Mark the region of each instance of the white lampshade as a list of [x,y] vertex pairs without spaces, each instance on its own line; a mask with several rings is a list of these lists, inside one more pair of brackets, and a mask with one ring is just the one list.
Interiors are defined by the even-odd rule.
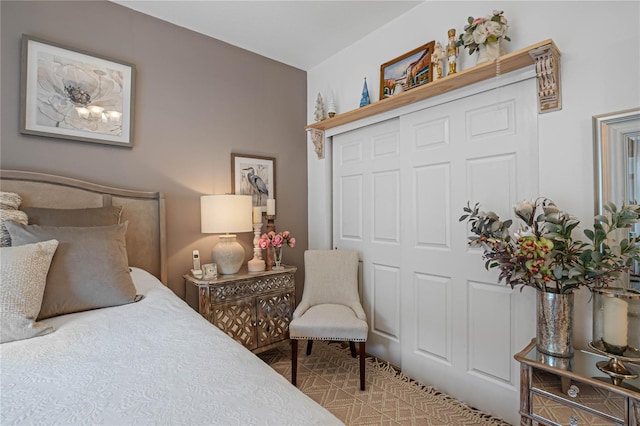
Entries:
[[233,232],[249,232],[253,230],[252,223],[252,200],[250,195],[208,195],[201,197],[201,233],[226,233],[227,235],[221,236],[219,242],[212,251],[212,258],[221,274],[225,275],[234,274],[240,269],[244,260],[244,249],[236,240],[236,236],[228,233]]
[[248,195],[206,195],[201,197],[201,233],[217,233],[250,232],[253,230],[252,225],[252,198]]

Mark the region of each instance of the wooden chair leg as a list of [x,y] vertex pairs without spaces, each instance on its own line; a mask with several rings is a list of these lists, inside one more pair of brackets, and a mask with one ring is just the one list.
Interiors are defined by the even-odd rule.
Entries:
[[307,344],[306,355],[309,356],[311,354],[312,350],[313,340],[308,340]]
[[363,391],[365,390],[365,352],[366,342],[360,342],[359,346],[360,356],[360,390]]
[[298,340],[294,339],[290,339],[292,355],[292,366],[291,381],[294,386],[297,386],[297,368],[298,346]]
[[351,353],[351,356],[354,358],[358,357],[357,356],[355,345],[355,343],[351,341],[349,341],[349,345]]

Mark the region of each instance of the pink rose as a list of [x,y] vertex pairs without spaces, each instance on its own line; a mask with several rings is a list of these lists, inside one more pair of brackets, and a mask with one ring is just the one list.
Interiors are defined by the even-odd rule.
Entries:
[[288,243],[289,246],[291,247],[295,247],[295,245],[296,241],[294,237],[291,237]]
[[268,248],[270,244],[268,239],[264,238],[264,239],[261,238],[258,243],[258,247],[263,250]]
[[284,240],[282,236],[283,235],[277,234],[275,235],[274,235],[272,239],[272,243],[274,247],[281,247],[283,243]]
[[277,234],[273,231],[270,231],[267,235],[268,238],[272,240],[275,236]]
[[283,231],[282,234],[283,238],[286,240],[290,239],[291,237],[291,235],[289,231]]

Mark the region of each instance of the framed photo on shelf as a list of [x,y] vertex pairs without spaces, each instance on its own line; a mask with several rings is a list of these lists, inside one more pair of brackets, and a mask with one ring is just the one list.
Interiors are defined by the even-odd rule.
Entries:
[[29,36],[22,35],[20,133],[47,137],[128,147],[132,147],[133,123],[133,98],[135,82],[135,65],[71,48]]
[[254,156],[231,153],[232,192],[241,195],[251,195],[254,206],[262,207],[262,211],[266,212],[267,199],[271,198],[275,198],[275,158],[271,157]]
[[432,81],[433,71],[431,65],[431,55],[434,49],[435,41],[431,41],[401,56],[381,65],[380,72],[380,99],[387,98],[401,92],[409,90]]

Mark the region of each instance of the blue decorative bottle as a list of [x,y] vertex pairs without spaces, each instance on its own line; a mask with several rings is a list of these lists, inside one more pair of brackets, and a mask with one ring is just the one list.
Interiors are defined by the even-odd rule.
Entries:
[[362,92],[362,96],[360,102],[360,107],[371,104],[370,99],[366,80],[366,76],[364,79],[364,84]]

